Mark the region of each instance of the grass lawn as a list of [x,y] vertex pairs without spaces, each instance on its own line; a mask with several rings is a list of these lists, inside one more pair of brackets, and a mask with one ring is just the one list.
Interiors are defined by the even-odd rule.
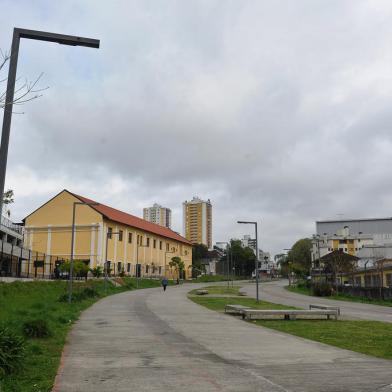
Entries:
[[[281,320],[252,320],[251,322],[258,325],[334,346],[386,359],[392,359],[392,323],[373,321],[311,320],[297,320],[293,321]],[[257,304],[255,300],[250,298],[222,297],[200,297],[188,296],[191,300],[198,304],[206,307],[212,310],[223,312],[226,304],[238,304],[252,307],[256,309],[290,309],[293,307],[261,301]]]
[[[47,320],[52,335],[46,338],[26,338],[26,350],[22,368],[18,371],[3,378],[0,382],[0,391],[15,392],[44,392],[51,391],[67,335],[74,321],[78,319],[80,313],[101,298],[105,296],[104,285],[103,281],[74,282],[74,293],[80,292],[87,287],[93,288],[98,293],[97,297],[84,299],[71,304],[59,301],[59,297],[66,294],[67,282],[63,281],[45,282],[31,282],[0,283],[0,325],[5,326],[23,336],[22,326],[25,321],[32,320]],[[107,293],[109,295],[118,293],[136,288],[136,280],[132,278],[123,278],[123,287],[116,287],[109,283]],[[141,279],[139,283],[139,288],[156,287],[160,285],[160,281]]]
[[[371,299],[359,297],[352,296],[345,294],[340,294],[327,297],[323,297],[321,298],[329,299],[345,301],[363,303],[392,307],[392,300],[385,300]],[[303,287],[299,287],[295,285],[291,286],[286,286],[286,289],[292,292],[312,296],[312,292],[310,288]],[[319,298],[321,297],[316,297]]]
[[[207,290],[208,294],[231,295],[239,295],[239,290],[242,286],[231,286],[223,285],[221,286],[213,286],[203,287],[202,290]],[[197,295],[197,291],[201,289],[193,289],[189,294],[193,295]]]

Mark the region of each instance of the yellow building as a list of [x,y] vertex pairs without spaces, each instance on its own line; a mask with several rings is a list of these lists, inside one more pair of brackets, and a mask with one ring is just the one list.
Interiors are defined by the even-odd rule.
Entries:
[[[104,266],[106,254],[109,267],[114,274],[122,271],[131,276],[161,276],[174,277],[174,271],[170,271],[168,264],[173,256],[179,256],[185,265],[185,278],[191,275],[190,267],[192,263],[192,246],[190,242],[175,232],[165,227],[160,226],[124,212],[67,191],[63,190],[24,219],[25,227],[25,246],[35,252],[41,252],[47,255],[48,261],[54,258],[68,260],[71,254],[71,233],[73,209],[74,203],[97,203],[93,205],[76,204],[74,254],[74,259],[82,260],[92,268],[96,266]],[[49,274],[49,269],[46,264],[45,276]]]
[[183,231],[185,238],[194,244],[205,244],[210,250],[212,247],[212,206],[210,200],[204,201],[196,197],[195,197],[190,201],[185,201],[183,204]]

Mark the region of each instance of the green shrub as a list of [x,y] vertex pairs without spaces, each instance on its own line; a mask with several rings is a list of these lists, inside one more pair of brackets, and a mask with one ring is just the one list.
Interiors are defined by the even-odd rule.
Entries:
[[82,292],[78,294],[80,295],[82,299],[87,298],[94,298],[99,296],[99,295],[98,291],[95,288],[90,287],[84,288]]
[[94,277],[99,278],[103,276],[103,268],[101,266],[97,266],[97,267],[90,269],[90,271]]
[[319,283],[316,283],[312,285],[312,291],[313,295],[322,297],[325,296],[331,296],[332,294],[332,287],[329,283],[323,282]]
[[25,351],[25,343],[23,338],[12,331],[6,327],[0,327],[0,378],[7,374],[11,373],[21,367],[22,361],[24,357]]
[[27,337],[32,338],[45,338],[51,335],[51,332],[48,324],[46,320],[44,319],[36,319],[34,320],[25,321],[22,327],[24,335]]

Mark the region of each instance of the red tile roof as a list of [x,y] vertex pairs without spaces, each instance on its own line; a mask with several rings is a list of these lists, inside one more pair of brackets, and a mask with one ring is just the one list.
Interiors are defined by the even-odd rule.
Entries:
[[73,193],[68,191],[70,193],[81,201],[89,203],[99,203],[96,205],[91,207],[104,216],[108,219],[117,222],[149,232],[164,237],[187,244],[188,245],[192,245],[190,241],[168,228],[152,223],[140,218],[135,216],[113,208],[103,204],[79,195]]

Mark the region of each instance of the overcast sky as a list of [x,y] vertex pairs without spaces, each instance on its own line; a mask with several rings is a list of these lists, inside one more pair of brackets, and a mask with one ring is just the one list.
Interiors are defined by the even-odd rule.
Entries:
[[22,107],[25,114],[13,116],[6,186],[15,190],[12,218],[19,220],[64,188],[139,216],[143,208],[157,202],[173,210],[173,229],[182,231],[182,202],[196,195],[213,203],[213,241],[222,241],[252,233],[252,227],[235,224],[238,219],[262,222],[259,234],[262,249],[276,253],[291,246],[296,239],[313,234],[316,219],[391,216],[392,186],[392,2],[388,0],[259,0],[249,1],[177,0],[104,1],[100,0],[0,0],[0,48],[9,49],[13,26],[98,38],[102,42],[99,50],[24,40],[21,45],[18,74],[32,79],[44,71],[41,87],[49,86],[43,97]]

